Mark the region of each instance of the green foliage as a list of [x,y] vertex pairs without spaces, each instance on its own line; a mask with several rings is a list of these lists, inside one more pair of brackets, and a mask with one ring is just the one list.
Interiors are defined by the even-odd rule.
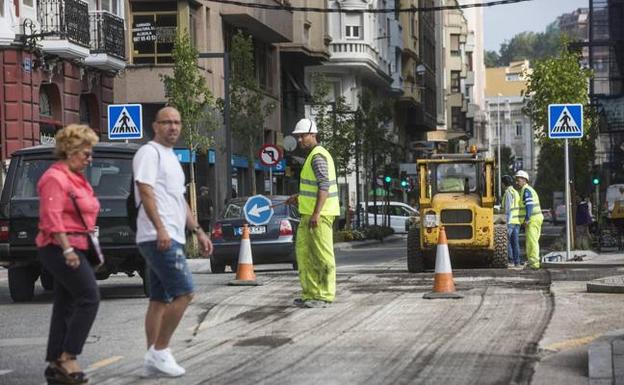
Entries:
[[500,56],[496,51],[492,51],[486,50],[484,54],[484,63],[486,68],[496,67],[499,66],[500,60]]
[[[252,37],[239,30],[233,37],[230,54],[231,62],[230,93],[230,122],[233,136],[247,156],[249,170],[254,170],[254,159],[264,140],[265,120],[272,114],[276,107],[275,103],[267,101],[255,76],[253,45]],[[249,172],[251,189],[251,193],[255,195],[255,172]]]
[[382,240],[386,237],[390,235],[394,234],[394,230],[390,227],[382,226],[368,226],[357,229],[349,230],[344,230],[334,231],[333,236],[333,240],[335,243],[342,242],[346,242],[370,239]]
[[188,31],[177,33],[172,55],[174,62],[173,76],[161,75],[169,105],[174,106],[180,113],[185,126],[181,133],[187,148],[205,153],[213,143],[213,137],[209,134],[214,130],[216,123],[212,116],[211,112],[214,108],[214,99],[198,66],[198,51],[192,44]]
[[569,140],[571,159],[571,176],[576,182],[575,187],[578,192],[585,192],[588,188],[588,181],[595,155],[595,142],[597,135],[597,130],[593,124],[594,118],[594,113],[589,104],[587,84],[592,75],[591,71],[584,69],[580,66],[580,59],[578,54],[561,49],[558,57],[539,60],[534,63],[533,72],[528,75],[527,95],[523,112],[531,118],[535,136],[541,146],[540,154],[538,160],[538,171],[536,186],[546,204],[552,203],[552,191],[561,191],[565,190],[563,166],[564,162],[562,147],[565,141],[548,138],[548,104],[577,103],[584,105],[584,137],[580,139]]
[[338,176],[345,176],[352,171],[349,166],[355,150],[355,126],[354,124],[355,116],[346,103],[344,97],[339,97],[333,102],[329,101],[330,84],[326,80],[323,74],[319,73],[315,73],[312,77],[313,88],[312,101],[313,115],[319,131],[318,138],[321,143],[332,155],[336,168]]
[[486,67],[492,67],[507,66],[510,62],[527,59],[532,62],[535,60],[547,58],[557,54],[562,37],[561,33],[556,22],[552,22],[543,33],[527,32],[522,32],[501,44],[499,52],[489,51],[485,51],[485,63]]

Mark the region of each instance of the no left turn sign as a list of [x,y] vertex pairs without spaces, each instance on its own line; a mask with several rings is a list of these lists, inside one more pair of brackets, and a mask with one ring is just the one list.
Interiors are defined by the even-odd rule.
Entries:
[[281,152],[277,146],[270,144],[266,144],[260,149],[259,156],[260,162],[266,166],[273,166],[279,163],[282,157]]

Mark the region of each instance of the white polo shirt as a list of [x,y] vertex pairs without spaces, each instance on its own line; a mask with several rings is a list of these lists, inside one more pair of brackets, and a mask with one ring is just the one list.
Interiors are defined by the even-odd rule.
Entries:
[[[133,165],[134,181],[153,187],[158,213],[170,237],[183,245],[186,239],[185,232],[187,209],[185,198],[185,176],[180,163],[173,149],[161,145],[151,140],[149,144],[143,145],[134,156]],[[156,230],[146,213],[142,204],[138,213],[136,241],[138,243],[157,240]],[[137,206],[141,200],[138,188],[135,187],[135,199]]]

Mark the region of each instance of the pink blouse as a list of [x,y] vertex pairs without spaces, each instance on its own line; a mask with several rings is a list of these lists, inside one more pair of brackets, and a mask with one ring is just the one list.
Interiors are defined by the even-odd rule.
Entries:
[[100,207],[99,201],[95,196],[92,188],[82,173],[71,172],[65,163],[60,161],[53,164],[42,176],[37,185],[40,200],[39,217],[39,232],[36,238],[36,247],[43,247],[49,244],[60,245],[54,238],[54,233],[65,232],[72,247],[82,250],[88,250],[88,241],[85,235],[86,231],[69,194],[74,193],[83,218],[87,225],[89,231],[93,231]]

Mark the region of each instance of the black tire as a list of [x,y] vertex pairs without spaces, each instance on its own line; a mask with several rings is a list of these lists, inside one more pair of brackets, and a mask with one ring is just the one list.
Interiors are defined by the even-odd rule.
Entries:
[[494,226],[494,250],[491,256],[489,261],[488,266],[492,268],[506,268],[508,261],[508,241],[507,230],[505,226]]
[[54,284],[54,279],[53,275],[46,270],[42,268],[41,270],[39,279],[44,290],[49,291],[53,290]]
[[34,294],[34,284],[38,276],[40,270],[32,266],[21,266],[9,268],[8,274],[10,294],[11,297],[14,302],[28,302],[32,301]]
[[214,274],[221,274],[225,273],[225,269],[226,265],[225,262],[219,259],[213,255],[213,256],[210,257],[210,262],[211,272]]
[[425,269],[425,265],[424,256],[420,244],[420,229],[415,226],[409,230],[407,240],[407,264],[408,272],[414,273],[423,272]]

